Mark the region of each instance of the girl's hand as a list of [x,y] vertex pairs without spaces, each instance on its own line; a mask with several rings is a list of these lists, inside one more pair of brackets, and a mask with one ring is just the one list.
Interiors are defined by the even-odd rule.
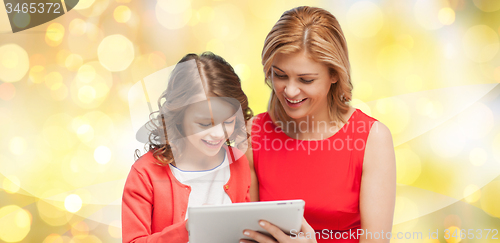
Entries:
[[[246,236],[251,238],[258,242],[263,243],[316,243],[315,234],[314,230],[307,222],[303,217],[303,219],[300,233],[289,235],[285,234],[281,229],[274,225],[266,221],[262,220],[259,223],[259,225],[273,236],[276,239],[272,239],[272,238],[258,232],[251,230],[244,230],[243,234]],[[241,239],[239,243],[252,243],[253,241]]]

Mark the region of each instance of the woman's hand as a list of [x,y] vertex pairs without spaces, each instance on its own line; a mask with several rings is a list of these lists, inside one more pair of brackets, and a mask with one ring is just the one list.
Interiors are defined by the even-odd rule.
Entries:
[[[266,221],[262,220],[259,223],[260,226],[272,235],[275,239],[255,231],[251,230],[244,230],[243,234],[246,236],[251,238],[258,242],[263,243],[277,243],[275,242],[284,243],[313,243],[317,242],[315,238],[315,233],[314,229],[310,226],[304,218],[303,219],[301,229],[301,231],[294,234],[290,235],[285,234],[281,229],[274,225]],[[252,243],[253,241],[241,239],[239,243]]]

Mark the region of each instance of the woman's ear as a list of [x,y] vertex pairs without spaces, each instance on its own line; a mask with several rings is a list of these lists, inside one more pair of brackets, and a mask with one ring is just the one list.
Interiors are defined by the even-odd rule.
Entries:
[[333,84],[338,82],[339,78],[339,76],[337,72],[333,69],[330,70],[330,75],[331,83]]
[[337,74],[335,73],[331,75],[330,80],[331,78],[331,83],[333,84],[338,82],[339,78]]

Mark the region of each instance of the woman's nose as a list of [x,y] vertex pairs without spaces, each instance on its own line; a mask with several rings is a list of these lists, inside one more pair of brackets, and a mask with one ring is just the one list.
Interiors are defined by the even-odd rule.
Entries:
[[300,93],[300,89],[295,85],[293,81],[290,82],[289,81],[285,87],[284,91],[285,95],[289,98],[293,98],[299,94]]

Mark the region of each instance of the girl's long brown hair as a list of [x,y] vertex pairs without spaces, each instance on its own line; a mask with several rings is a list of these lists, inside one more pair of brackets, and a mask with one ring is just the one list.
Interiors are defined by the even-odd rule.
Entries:
[[[240,80],[231,65],[221,57],[210,52],[205,52],[200,55],[194,54],[188,54],[181,59],[172,72],[167,87],[158,100],[158,105],[161,111],[151,113],[147,127],[150,132],[149,141],[146,145],[146,149],[153,152],[154,157],[159,161],[159,165],[166,165],[174,161],[174,153],[181,148],[171,145],[169,141],[173,141],[184,136],[183,130],[181,125],[187,100],[197,94],[204,93],[208,96],[235,98],[241,106],[243,113],[243,120],[236,119],[235,128],[235,133],[231,137],[241,136],[246,139],[249,135],[245,128],[247,122],[253,115],[252,111],[249,106],[247,97],[242,90]],[[188,68],[180,67],[182,62],[194,60],[196,65]],[[193,82],[199,82],[200,78],[204,87],[197,85]],[[136,158],[138,158],[138,154],[136,150]]]

